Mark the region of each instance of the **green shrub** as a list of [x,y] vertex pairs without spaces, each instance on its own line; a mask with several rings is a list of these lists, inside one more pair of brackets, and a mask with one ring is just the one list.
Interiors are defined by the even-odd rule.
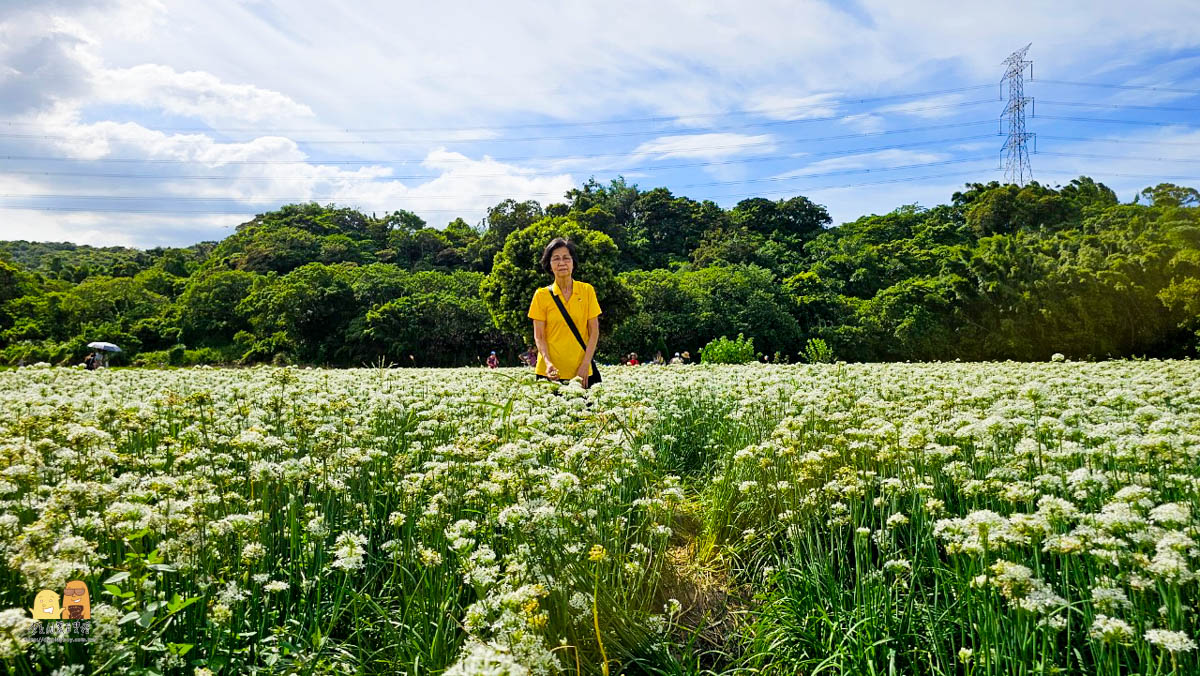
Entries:
[[193,349],[186,349],[184,345],[178,344],[167,350],[139,352],[133,360],[133,365],[142,367],[173,366],[215,365],[233,363],[237,357],[237,347],[232,347],[223,349],[210,347],[204,347]]
[[813,338],[808,340],[803,351],[800,356],[805,361],[809,363],[832,363],[837,360],[832,350],[824,340],[820,338]]
[[136,367],[147,367],[166,366],[172,364],[172,350],[160,350],[156,351],[144,351],[137,354],[132,361],[132,365]]
[[186,350],[183,357],[183,363],[186,365],[212,365],[233,363],[237,358],[237,348],[227,349],[224,350],[211,347],[201,347],[199,348]]
[[738,364],[756,361],[756,355],[753,343],[753,338],[745,338],[743,334],[739,333],[737,338],[732,340],[724,336],[713,340],[701,349],[701,362],[706,363]]

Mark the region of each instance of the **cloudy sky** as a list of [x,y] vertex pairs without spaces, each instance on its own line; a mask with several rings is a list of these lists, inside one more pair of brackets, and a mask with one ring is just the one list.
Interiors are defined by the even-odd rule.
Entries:
[[862,0],[720,3],[699,1],[574,3],[209,0],[0,0],[0,238],[148,247],[218,239],[255,214],[295,201],[330,202],[376,213],[407,208],[438,227],[459,216],[477,224],[487,207],[509,197],[550,204],[592,176],[604,183],[621,174],[644,189],[656,187],[730,207],[748,196],[783,198],[801,194],[829,207],[836,224],[910,203],[943,204],[964,182],[1003,179],[1003,59],[1029,42],[1033,68],[1024,90],[1034,101],[1026,126],[1037,135],[1033,178],[1055,186],[1083,173],[1109,184],[1123,200],[1164,179],[1200,187],[1200,1],[1175,0],[1002,3]]

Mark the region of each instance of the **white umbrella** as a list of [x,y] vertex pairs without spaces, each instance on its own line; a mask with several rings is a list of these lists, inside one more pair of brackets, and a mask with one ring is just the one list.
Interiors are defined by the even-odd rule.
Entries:
[[88,347],[104,351],[117,352],[121,352],[121,348],[114,344],[107,342],[102,342],[98,341],[87,344]]

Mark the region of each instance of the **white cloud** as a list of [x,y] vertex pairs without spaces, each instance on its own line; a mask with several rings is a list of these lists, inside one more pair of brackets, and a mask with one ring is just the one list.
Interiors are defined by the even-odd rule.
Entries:
[[[789,121],[852,112],[838,124],[858,132],[877,132],[894,115],[934,117],[964,109],[914,110],[992,95],[995,90],[936,96],[921,102],[892,102],[872,114],[850,100],[999,80],[1003,56],[1030,40],[1038,78],[1198,87],[1197,57],[1176,58],[1200,47],[1200,2],[1165,0],[1134,8],[1120,1],[1096,2],[1079,12],[1024,0],[1015,5],[972,5],[925,0],[904,3],[864,0],[850,13],[830,3],[763,2],[737,6],[714,2],[563,4],[549,12],[539,3],[482,4],[467,12],[446,3],[355,2],[334,7],[309,0],[161,4],[151,0],[47,0],[17,4],[0,2],[0,118],[28,123],[32,134],[67,136],[66,140],[0,139],[0,154],[69,154],[75,157],[181,159],[190,164],[21,164],[21,169],[77,168],[162,173],[162,179],[108,184],[98,179],[38,178],[41,193],[104,189],[184,196],[233,196],[256,205],[273,195],[351,195],[383,210],[421,203],[431,222],[480,211],[502,192],[561,195],[573,173],[659,158],[715,159],[776,151],[792,141],[793,124],[772,128],[773,135],[723,133],[677,136],[678,126],[735,126],[720,114],[754,107],[758,119]],[[559,138],[521,144],[498,142],[516,136],[584,136],[598,129],[501,129],[510,125],[635,117],[673,117],[645,144],[631,138]],[[186,217],[40,214],[39,228],[78,228],[81,233],[108,232],[110,224],[157,222],[182,243],[203,227]],[[190,118],[212,125],[259,128],[231,144],[214,134],[175,134],[164,128]],[[1174,95],[1081,89],[1107,101],[1164,102]],[[424,183],[389,178],[418,166],[433,178]],[[576,156],[573,161],[493,161],[505,157]],[[228,176],[213,182],[170,178],[187,172]],[[363,169],[321,163],[321,158],[369,161]],[[297,164],[235,165],[233,160],[289,161]],[[1174,166],[1135,165],[1147,173],[1173,171]],[[399,157],[415,159],[409,169],[395,169]],[[1037,155],[1034,168],[1056,166]],[[1172,58],[1167,65],[1149,66],[1164,54]],[[307,144],[306,139],[357,143]],[[906,192],[871,189],[873,196]],[[146,243],[160,235],[146,226]],[[358,133],[363,128],[407,131]],[[625,156],[586,159],[600,152]],[[466,145],[487,136],[496,143]]]
[[[952,94],[933,96],[880,107],[874,112],[881,114],[898,113],[928,119],[944,118],[959,114],[965,107],[958,105],[970,101],[979,101],[986,100],[985,96],[979,95],[969,98],[961,94]],[[997,97],[996,106],[1003,105]]]
[[751,98],[752,103],[745,108],[754,111],[769,119],[787,121],[835,116],[838,107],[837,94],[825,93],[810,95],[786,95],[775,93],[765,93]]
[[172,214],[158,214],[42,211],[38,210],[4,210],[5,222],[0,228],[0,239],[59,242],[63,241],[96,246],[123,246],[144,248],[158,246],[185,246],[203,241],[218,240],[232,233],[235,225],[249,220],[254,214],[254,210],[249,208],[244,215],[203,214],[196,216]]
[[731,133],[713,133],[669,136],[664,136],[640,144],[633,152],[635,158],[645,157],[668,158],[696,158],[713,159],[738,155],[771,153],[775,148],[774,137],[768,134],[750,135]]
[[874,114],[857,114],[846,116],[839,121],[840,123],[850,127],[855,130],[862,133],[870,133],[882,130],[884,127],[884,121],[882,117]]
[[774,178],[795,177],[849,169],[882,168],[904,166],[942,161],[948,158],[947,154],[894,149],[833,158],[814,162],[802,168],[776,175]]
[[169,114],[198,118],[206,122],[219,124],[233,120],[255,122],[266,120],[278,121],[282,119],[313,117],[314,113],[308,106],[301,104],[278,92],[250,85],[225,83],[212,74],[200,71],[178,72],[169,67],[157,64],[142,64],[131,68],[121,69],[96,69],[92,76],[97,95],[91,103],[114,103],[160,109]]

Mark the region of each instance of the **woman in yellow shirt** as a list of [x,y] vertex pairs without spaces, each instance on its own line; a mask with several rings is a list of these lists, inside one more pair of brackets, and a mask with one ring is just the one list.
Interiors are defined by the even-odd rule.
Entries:
[[[592,370],[591,364],[597,344],[599,332],[598,317],[601,313],[593,285],[572,279],[577,263],[575,244],[561,237],[553,239],[545,248],[541,258],[541,267],[554,276],[554,283],[548,287],[540,287],[535,293],[527,316],[533,320],[534,337],[538,352],[536,370],[538,377],[563,382],[579,377],[586,390]],[[557,306],[552,294],[556,295],[566,308],[587,348],[580,345]]]

